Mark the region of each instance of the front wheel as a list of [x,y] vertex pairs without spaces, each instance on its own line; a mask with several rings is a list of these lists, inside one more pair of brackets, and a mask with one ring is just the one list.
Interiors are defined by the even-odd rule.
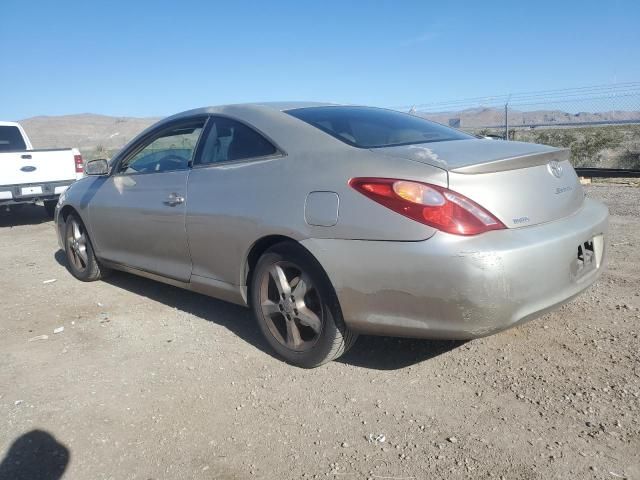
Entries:
[[351,347],[357,338],[345,325],[334,289],[321,266],[304,248],[292,242],[285,242],[270,248],[259,260],[252,276],[251,288],[251,304],[259,325],[265,337],[274,350],[292,364],[307,368],[316,367],[339,357]]
[[74,277],[82,281],[88,282],[98,280],[103,277],[105,273],[99,264],[95,256],[91,242],[85,227],[81,220],[75,214],[71,214],[66,218],[65,231],[65,251],[67,259],[67,268]]

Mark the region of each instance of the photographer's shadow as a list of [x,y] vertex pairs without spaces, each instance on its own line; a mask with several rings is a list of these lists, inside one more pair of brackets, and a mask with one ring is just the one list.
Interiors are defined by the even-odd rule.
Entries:
[[59,442],[48,432],[40,430],[33,430],[20,436],[14,441],[0,465],[0,480],[58,480],[62,478],[70,459],[70,451],[66,446]]

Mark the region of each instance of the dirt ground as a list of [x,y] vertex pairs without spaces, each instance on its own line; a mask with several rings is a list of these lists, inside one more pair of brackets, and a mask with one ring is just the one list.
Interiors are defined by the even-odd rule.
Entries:
[[107,281],[83,285],[64,269],[64,255],[58,251],[53,226],[35,206],[0,218],[0,468],[0,478],[129,479],[266,479],[315,478],[356,479],[504,478],[509,479],[640,478],[640,187],[601,184],[587,187],[588,195],[606,201],[612,212],[608,270],[594,287],[565,307],[518,328],[468,343],[363,337],[345,358],[314,370],[297,369],[274,358],[246,309],[126,274],[115,274]]

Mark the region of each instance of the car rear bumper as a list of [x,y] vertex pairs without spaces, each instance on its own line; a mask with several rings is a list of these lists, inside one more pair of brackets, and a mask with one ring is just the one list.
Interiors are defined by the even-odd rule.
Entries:
[[[571,299],[596,281],[605,266],[608,210],[603,204],[586,198],[583,207],[572,216],[546,224],[491,232],[471,237],[457,236],[439,232],[428,240],[419,242],[398,242],[310,239],[301,242],[323,265],[336,290],[346,322],[355,332],[371,334],[435,338],[464,339],[485,336],[534,318]],[[579,262],[577,248],[586,242],[593,242],[593,262]]]

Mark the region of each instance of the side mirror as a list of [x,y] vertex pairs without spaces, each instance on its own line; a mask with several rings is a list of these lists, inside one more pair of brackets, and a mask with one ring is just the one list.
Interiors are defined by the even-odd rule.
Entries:
[[85,174],[91,176],[103,176],[109,174],[109,165],[107,159],[97,159],[89,161],[85,164]]

